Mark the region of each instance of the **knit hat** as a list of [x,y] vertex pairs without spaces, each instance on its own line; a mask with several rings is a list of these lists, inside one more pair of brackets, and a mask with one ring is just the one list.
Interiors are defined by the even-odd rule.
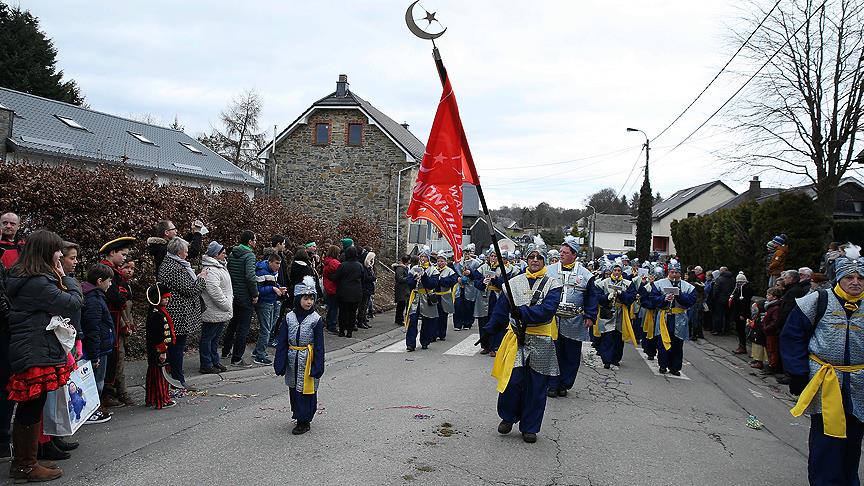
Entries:
[[[531,243],[527,248],[525,253],[526,257],[530,255],[535,252],[539,254],[545,263],[548,259],[547,252],[545,245],[538,245]],[[518,256],[518,251],[517,254]]]
[[210,242],[208,246],[206,251],[206,255],[214,258],[222,252],[225,246],[221,244],[214,240]]
[[343,249],[346,249],[352,246],[353,246],[354,242],[352,238],[347,237],[340,240],[343,246]]
[[739,271],[739,272],[735,279],[736,283],[747,283],[748,281],[743,271]]
[[856,273],[864,277],[864,272],[861,267],[864,265],[864,259],[862,259],[860,253],[861,247],[860,247],[851,243],[844,247],[844,255],[836,259],[835,262],[836,280],[838,281],[849,274]]
[[772,242],[776,243],[779,246],[785,245],[786,243],[787,238],[785,234],[781,234],[772,238]]

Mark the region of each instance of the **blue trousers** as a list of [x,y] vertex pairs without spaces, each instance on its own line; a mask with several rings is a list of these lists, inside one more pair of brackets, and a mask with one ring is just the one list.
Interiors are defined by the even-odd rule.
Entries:
[[437,333],[434,337],[443,341],[446,339],[447,325],[449,314],[445,313],[440,303],[438,305],[437,332]]
[[327,307],[326,324],[327,331],[338,332],[338,301],[335,294],[326,294],[325,301]]
[[480,339],[480,345],[482,349],[487,350],[491,350],[491,334],[487,328],[486,328],[489,318],[488,316],[484,317],[480,317],[476,318],[477,320]]
[[472,327],[474,320],[473,314],[475,302],[461,297],[456,297],[454,304],[454,309],[453,320],[455,329],[469,329]]
[[409,317],[409,323],[406,332],[406,349],[415,349],[417,344],[418,324],[418,313],[414,311]]
[[317,407],[317,392],[309,395],[305,395],[297,391],[293,388],[289,388],[289,393],[290,403],[292,411],[292,418],[296,420],[299,423],[310,423],[314,417]]
[[546,404],[546,393],[549,377],[536,372],[529,367],[527,365],[514,368],[506,389],[498,397],[497,408],[499,416],[502,420],[512,423],[519,423],[519,430],[524,433],[538,433],[541,427]]
[[[670,322],[667,321],[666,325],[670,335],[671,341],[671,346],[669,350],[666,350],[662,343],[662,338],[657,335],[658,351],[658,364],[660,368],[666,368],[672,371],[680,371],[683,364],[683,341],[675,336],[674,331],[674,321]],[[673,319],[670,315],[670,321]]]
[[643,337],[641,342],[643,350],[648,357],[653,359],[657,355],[657,351],[659,336],[655,336],[652,338]]
[[170,365],[172,378],[178,381],[185,386],[185,376],[183,367],[184,357],[188,335],[176,335],[176,339],[173,345],[169,345],[167,348],[167,360]]
[[847,434],[846,440],[824,435],[823,421],[822,414],[812,414],[811,419],[811,425],[809,439],[808,474],[810,486],[856,486],[860,485],[858,474],[862,443],[862,436],[864,436],[864,424],[851,414],[846,414]]
[[429,343],[434,342],[439,335],[439,330],[440,322],[438,317],[433,318],[429,317],[419,316],[422,324],[419,333],[419,338],[421,346],[427,346]]
[[199,347],[200,368],[204,369],[213,367],[220,363],[219,346],[219,339],[225,324],[224,322],[211,323],[205,322],[202,325]]
[[581,362],[581,357],[582,341],[574,340],[568,338],[560,334],[558,339],[555,343],[556,353],[560,371],[560,376],[549,377],[549,389],[554,390],[568,390],[572,388],[575,382]]
[[258,340],[252,354],[256,358],[267,358],[267,346],[270,340],[272,330],[279,316],[279,308],[277,302],[260,302],[255,306],[258,318],[259,326]]
[[616,330],[606,332],[601,335],[597,349],[604,364],[613,364],[618,365],[623,357],[624,342],[623,341],[621,332]]
[[637,317],[632,320],[632,326],[634,331],[634,335],[637,342],[641,342],[645,335],[643,328],[642,321],[643,323],[643,317]]

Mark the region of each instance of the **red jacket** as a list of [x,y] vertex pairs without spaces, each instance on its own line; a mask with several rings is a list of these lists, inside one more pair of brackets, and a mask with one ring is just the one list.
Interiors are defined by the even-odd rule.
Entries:
[[337,283],[331,279],[333,275],[339,267],[341,263],[337,259],[330,257],[325,257],[324,260],[323,274],[324,288],[326,294],[331,295],[335,295],[337,291]]
[[766,310],[762,322],[763,333],[764,332],[766,336],[774,336],[778,335],[778,332],[782,326],[779,322],[780,301],[773,301],[770,306],[766,306]]
[[23,241],[11,242],[13,241],[0,240],[0,249],[4,250],[0,259],[0,261],[7,270],[11,268],[17,261],[23,248],[24,243]]

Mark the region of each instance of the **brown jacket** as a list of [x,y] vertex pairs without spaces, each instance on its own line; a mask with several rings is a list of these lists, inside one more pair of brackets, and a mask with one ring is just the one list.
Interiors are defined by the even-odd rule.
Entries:
[[774,255],[768,265],[768,276],[779,277],[782,271],[784,270],[788,253],[788,245],[784,245],[779,247],[775,250]]

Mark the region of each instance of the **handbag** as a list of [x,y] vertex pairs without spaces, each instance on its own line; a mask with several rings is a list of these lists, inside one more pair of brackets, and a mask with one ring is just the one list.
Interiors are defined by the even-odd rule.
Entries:
[[78,363],[78,368],[72,372],[66,384],[56,390],[47,393],[46,401],[43,410],[43,432],[48,435],[57,436],[72,436],[101,405],[91,362],[87,360],[83,360]]
[[53,315],[45,331],[53,331],[58,340],[67,354],[75,347],[76,336],[77,332],[73,325],[69,323],[71,319]]

